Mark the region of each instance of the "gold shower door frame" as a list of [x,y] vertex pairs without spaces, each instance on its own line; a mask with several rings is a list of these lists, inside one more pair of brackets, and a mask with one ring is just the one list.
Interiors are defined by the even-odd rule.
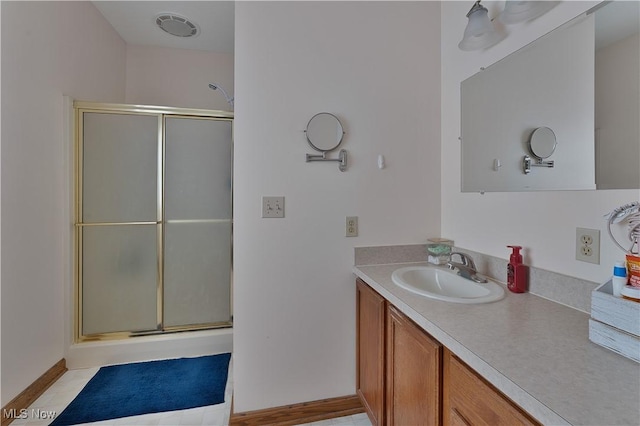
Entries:
[[[75,295],[74,299],[75,312],[74,319],[75,341],[80,342],[124,339],[139,336],[156,335],[177,332],[231,327],[233,315],[232,304],[233,259],[229,266],[231,271],[230,294],[230,320],[212,323],[164,327],[164,234],[166,221],[164,212],[165,200],[165,178],[166,150],[165,123],[167,118],[181,118],[226,121],[230,122],[233,142],[233,112],[213,110],[178,108],[158,106],[98,103],[79,101],[74,101],[75,127],[74,187],[75,191],[75,230],[74,234],[75,252],[74,260],[75,264]],[[86,223],[82,222],[83,190],[83,113],[97,113],[156,116],[158,120],[157,135],[158,146],[157,153],[157,204],[156,221],[142,222],[114,222]],[[124,331],[100,333],[85,335],[82,330],[83,320],[83,284],[82,280],[83,250],[83,228],[89,227],[114,225],[123,226],[156,226],[157,253],[156,314],[156,329],[140,331]],[[233,221],[231,216],[231,244],[233,244]],[[233,153],[231,163],[231,170],[233,175]],[[206,222],[204,221],[192,220],[187,222]],[[232,245],[228,248],[232,255]]]

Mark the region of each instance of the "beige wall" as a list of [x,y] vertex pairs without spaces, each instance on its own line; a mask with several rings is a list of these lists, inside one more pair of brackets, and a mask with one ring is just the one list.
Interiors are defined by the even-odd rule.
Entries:
[[[234,212],[234,409],[239,412],[355,393],[355,278],[352,272],[354,246],[426,242],[427,237],[440,234],[440,123],[439,4],[434,2],[237,2],[236,7],[236,88]],[[305,154],[310,152],[303,131],[312,115],[325,110],[341,117],[346,131],[343,148],[349,152],[349,169],[341,174],[336,163],[305,163]],[[285,195],[285,219],[261,219],[261,197],[265,195]],[[345,238],[345,217],[359,215],[359,238]],[[387,167],[381,171],[377,167],[377,154],[385,155]]]
[[[442,235],[455,240],[456,244],[466,248],[507,259],[509,254],[506,244],[518,244],[524,246],[525,262],[534,266],[597,282],[603,282],[611,276],[614,261],[623,258],[623,252],[615,248],[608,235],[603,215],[619,205],[638,200],[640,194],[639,190],[597,191],[556,191],[493,193],[460,193],[460,94],[459,87],[461,81],[554,28],[587,10],[599,2],[562,2],[549,12],[532,22],[508,27],[510,33],[504,41],[484,51],[464,52],[457,48],[467,21],[465,16],[470,6],[464,2],[442,2],[442,11]],[[601,230],[601,264],[596,265],[575,260],[575,242],[576,226]],[[492,18],[500,11],[504,2],[483,2]]]
[[209,89],[208,84],[216,82],[232,97],[234,93],[234,54],[227,54],[185,49],[176,49],[129,45],[127,49],[126,64],[126,102],[130,104],[161,105],[180,107],[222,110],[232,110],[222,93]]
[[71,228],[64,215],[68,213],[67,144],[63,136],[63,94],[79,99],[109,102],[123,102],[125,90],[125,43],[90,2],[1,2],[2,64],[2,143],[1,147],[2,195],[1,203],[2,231],[1,392],[2,407],[64,356],[69,303],[65,296],[69,283],[65,247]]

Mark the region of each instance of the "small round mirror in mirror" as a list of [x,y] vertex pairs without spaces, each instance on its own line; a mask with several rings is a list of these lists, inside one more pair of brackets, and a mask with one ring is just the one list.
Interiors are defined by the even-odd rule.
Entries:
[[532,132],[529,141],[529,148],[533,156],[539,160],[543,160],[549,157],[554,153],[557,143],[555,134],[549,127],[539,127]]
[[324,112],[314,115],[307,124],[306,133],[306,137],[308,142],[312,148],[323,153],[331,151],[339,147],[342,141],[344,133],[342,125],[338,118],[332,114]]

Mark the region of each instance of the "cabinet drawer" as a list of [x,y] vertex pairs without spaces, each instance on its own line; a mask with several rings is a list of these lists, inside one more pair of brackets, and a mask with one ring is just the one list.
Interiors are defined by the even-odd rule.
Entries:
[[485,425],[489,426],[504,425],[539,425],[536,421],[509,400],[491,385],[486,382],[460,360],[449,352],[445,350],[444,365],[444,374],[443,417],[445,425]]

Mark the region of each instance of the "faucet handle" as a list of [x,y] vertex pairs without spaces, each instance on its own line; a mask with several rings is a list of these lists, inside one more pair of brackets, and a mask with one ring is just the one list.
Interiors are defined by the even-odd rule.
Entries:
[[465,254],[460,252],[452,252],[450,255],[450,260],[453,260],[453,256],[457,254],[460,259],[460,263],[468,267],[470,258]]
[[460,258],[460,262],[461,264],[474,270],[475,272],[476,268],[476,267],[474,262],[472,258],[468,255],[464,253],[460,252],[453,252],[451,253],[451,257],[452,259],[453,255],[458,255]]

